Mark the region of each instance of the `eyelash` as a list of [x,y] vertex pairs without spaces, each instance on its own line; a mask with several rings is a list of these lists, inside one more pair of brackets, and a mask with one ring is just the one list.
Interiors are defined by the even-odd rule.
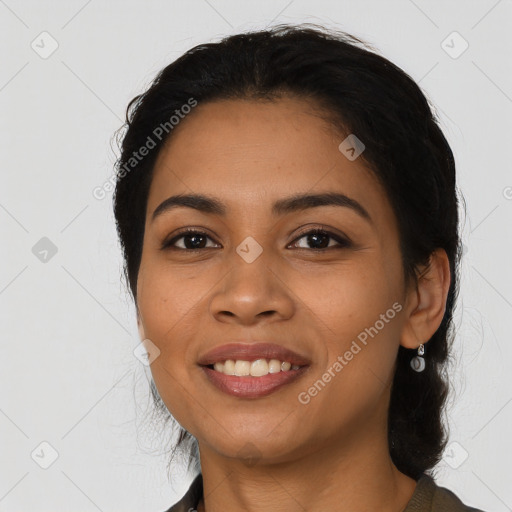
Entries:
[[[345,249],[351,247],[352,243],[346,238],[321,228],[314,228],[299,234],[292,243],[295,243],[299,240],[309,235],[323,235],[335,240],[339,244],[338,246],[322,248],[321,249],[307,248],[304,250],[311,250],[317,252],[323,252],[332,249]],[[173,246],[178,240],[187,236],[198,235],[212,239],[208,234],[191,228],[188,228],[183,230],[171,239],[162,243],[161,250],[176,250],[184,252],[195,252],[206,249],[210,249],[213,247],[208,247],[197,249],[178,248]]]

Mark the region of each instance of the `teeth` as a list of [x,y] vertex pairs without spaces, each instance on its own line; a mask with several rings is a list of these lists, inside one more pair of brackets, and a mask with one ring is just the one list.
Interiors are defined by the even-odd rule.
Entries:
[[252,362],[244,360],[227,360],[223,362],[218,362],[214,364],[214,370],[228,375],[245,376],[250,376],[257,377],[266,375],[270,373],[278,373],[281,371],[297,370],[301,367],[298,365],[292,365],[288,362],[282,362],[276,359],[267,360],[265,359],[259,359]]
[[251,362],[241,360],[237,360],[235,363],[235,375],[240,376],[246,376],[250,375],[251,366]]
[[[235,362],[232,360],[227,360],[224,364],[222,369],[219,371],[223,371],[225,374],[230,375],[234,375],[235,373]],[[223,364],[221,363],[220,363],[221,365]]]
[[271,359],[268,364],[268,369],[269,373],[278,373],[281,371],[282,367],[285,363],[281,363],[280,361],[275,359]]
[[[269,372],[269,363],[264,359],[254,360],[250,365],[250,375],[255,377],[267,375]],[[240,362],[241,361],[237,361],[237,366]]]

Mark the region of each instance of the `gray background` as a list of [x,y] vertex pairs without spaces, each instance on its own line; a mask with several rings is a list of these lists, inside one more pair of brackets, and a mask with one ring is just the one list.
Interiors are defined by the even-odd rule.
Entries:
[[498,512],[512,510],[510,475],[512,404],[511,360],[512,294],[510,223],[512,212],[512,175],[509,155],[511,135],[512,75],[510,71],[512,2],[508,0],[454,1],[401,0],[387,1],[268,0],[250,3],[231,0],[152,1],[148,2],[84,0],[52,2],[0,0],[0,48],[1,162],[0,211],[1,232],[0,303],[3,337],[0,347],[0,511],[156,511],[166,509],[187,489],[191,476],[178,472],[174,489],[167,482],[159,432],[148,431],[143,422],[149,401],[146,369],[132,354],[139,342],[133,308],[121,279],[121,261],[111,209],[111,193],[97,201],[91,192],[110,178],[117,154],[109,143],[115,130],[121,126],[128,100],[143,90],[158,71],[190,47],[233,33],[283,22],[315,22],[345,30],[363,38],[412,76],[435,105],[456,158],[459,185],[466,199],[468,211],[463,230],[465,249],[452,376],[453,390],[450,411],[450,444],[439,467],[438,480],[471,505]]

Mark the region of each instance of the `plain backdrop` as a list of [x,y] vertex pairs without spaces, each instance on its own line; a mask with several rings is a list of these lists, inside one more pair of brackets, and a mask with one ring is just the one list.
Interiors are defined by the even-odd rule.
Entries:
[[158,71],[192,46],[234,33],[281,23],[317,22],[362,37],[413,77],[436,107],[443,130],[455,154],[459,186],[467,201],[467,217],[463,219],[464,256],[460,297],[456,318],[457,331],[450,403],[450,443],[438,471],[438,481],[472,506],[498,512],[512,510],[510,475],[512,404],[510,368],[512,357],[512,280],[511,263],[512,176],[510,158],[512,99],[512,76],[510,67],[512,6],[511,0],[450,1],[404,0],[385,1],[273,0],[246,2],[233,0],[137,1],[72,0],[56,2],[0,0],[0,167],[0,219],[1,227],[0,308],[2,332],[0,355],[0,511],[162,511],[176,501],[188,487],[192,476],[177,470],[175,487],[167,482],[160,435],[141,427],[149,402],[147,372],[132,351],[139,343],[134,311],[121,276],[121,254],[116,237],[110,192],[100,201],[91,192],[111,177],[117,153],[111,145],[112,134],[121,126],[129,99],[143,91]]

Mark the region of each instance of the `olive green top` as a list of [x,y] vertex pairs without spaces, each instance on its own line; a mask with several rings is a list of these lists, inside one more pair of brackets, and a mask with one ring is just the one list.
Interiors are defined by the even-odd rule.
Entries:
[[[482,510],[470,507],[463,504],[453,492],[443,487],[438,486],[430,475],[424,474],[418,479],[415,490],[411,498],[403,512],[483,512]],[[193,481],[183,498],[165,512],[190,512],[195,511],[203,495],[202,478],[202,474],[198,474]]]

